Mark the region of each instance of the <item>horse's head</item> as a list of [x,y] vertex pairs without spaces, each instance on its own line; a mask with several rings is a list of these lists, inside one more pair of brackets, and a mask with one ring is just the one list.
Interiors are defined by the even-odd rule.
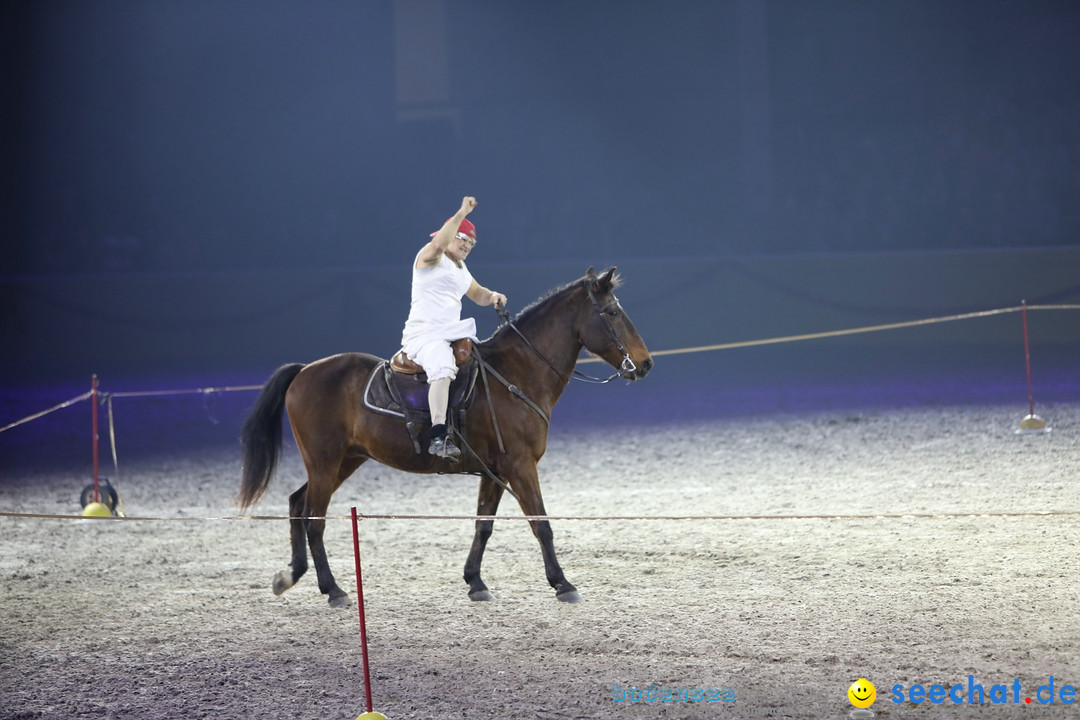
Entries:
[[653,366],[653,361],[646,345],[614,294],[614,289],[619,286],[621,280],[613,266],[599,276],[591,266],[582,281],[592,306],[579,330],[579,339],[584,347],[616,368],[624,379],[633,380],[645,377]]

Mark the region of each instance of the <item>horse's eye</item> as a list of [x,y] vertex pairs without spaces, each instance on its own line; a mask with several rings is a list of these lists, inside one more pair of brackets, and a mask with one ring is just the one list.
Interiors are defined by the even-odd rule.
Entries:
[[608,310],[608,315],[613,318],[617,318],[619,315],[619,311],[617,310]]

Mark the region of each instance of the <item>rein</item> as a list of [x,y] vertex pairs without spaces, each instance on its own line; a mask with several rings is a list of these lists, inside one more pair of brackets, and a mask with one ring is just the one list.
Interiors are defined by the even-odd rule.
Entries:
[[[486,373],[489,372],[505,386],[509,392],[523,401],[539,415],[544,421],[547,426],[550,427],[550,419],[545,411],[522,391],[520,387],[512,383],[487,362],[479,353],[476,354],[481,365],[481,370]],[[494,419],[494,413],[492,407],[492,416]],[[486,386],[486,377],[483,378]]]
[[[617,350],[623,354],[623,360],[616,372],[606,378],[599,378],[586,374],[575,368],[570,375],[571,379],[575,379],[592,384],[606,384],[622,376],[626,373],[634,372],[637,368],[606,316],[606,312],[613,307],[620,307],[617,299],[604,306],[599,306],[590,288],[588,292],[590,300],[602,319],[605,327]],[[564,376],[545,355],[538,350],[518,328],[510,317],[509,312],[504,308],[494,308],[500,319],[500,326],[509,326],[524,342],[529,349],[548,365],[551,370],[561,377]]]

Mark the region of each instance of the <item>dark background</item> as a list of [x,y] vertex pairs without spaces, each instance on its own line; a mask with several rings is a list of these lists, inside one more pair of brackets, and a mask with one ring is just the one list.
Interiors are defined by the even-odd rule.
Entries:
[[[470,194],[478,197],[479,244],[470,265],[480,281],[510,295],[513,310],[593,266],[619,265],[628,275],[622,298],[653,350],[906,320],[1030,301],[1077,302],[1080,276],[1080,4],[1071,1],[919,0],[812,0],[525,2],[415,0],[286,2],[279,0],[10,0],[1,6],[3,140],[0,343],[8,386],[40,377],[83,383],[95,371],[111,386],[161,371],[230,372],[259,381],[276,365],[345,350],[393,353],[407,309],[409,264],[420,243]],[[1016,315],[991,334],[979,325],[954,325],[929,337],[900,334],[882,342],[889,357],[926,361],[913,342],[1010,343],[1005,362],[1018,358]],[[1078,343],[1073,312],[1039,328],[1037,339],[1066,361]],[[667,367],[706,372],[730,361],[712,354],[657,363],[658,383]],[[829,368],[839,361],[827,348],[797,350],[795,361]],[[481,334],[492,330],[495,318],[481,312]]]
[[5,3],[5,273],[208,270],[397,262],[450,213],[463,194],[476,194],[485,261],[594,256],[665,257],[677,254],[1018,247],[1076,243],[1080,226],[1080,42],[1080,6],[1073,2],[797,0],[694,2],[365,2],[35,0]]

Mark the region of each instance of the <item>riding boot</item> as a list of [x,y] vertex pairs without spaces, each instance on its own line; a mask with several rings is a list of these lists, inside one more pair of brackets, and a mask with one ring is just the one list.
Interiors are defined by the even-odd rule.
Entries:
[[433,425],[431,432],[431,440],[428,450],[429,454],[435,457],[445,458],[453,462],[458,462],[461,457],[461,451],[456,446],[451,438],[447,436],[447,428],[444,423],[437,425]]
[[431,381],[429,385],[428,397],[432,423],[431,441],[429,452],[432,456],[446,458],[456,462],[461,458],[461,452],[447,435],[445,422],[446,418],[451,378],[447,377]]

